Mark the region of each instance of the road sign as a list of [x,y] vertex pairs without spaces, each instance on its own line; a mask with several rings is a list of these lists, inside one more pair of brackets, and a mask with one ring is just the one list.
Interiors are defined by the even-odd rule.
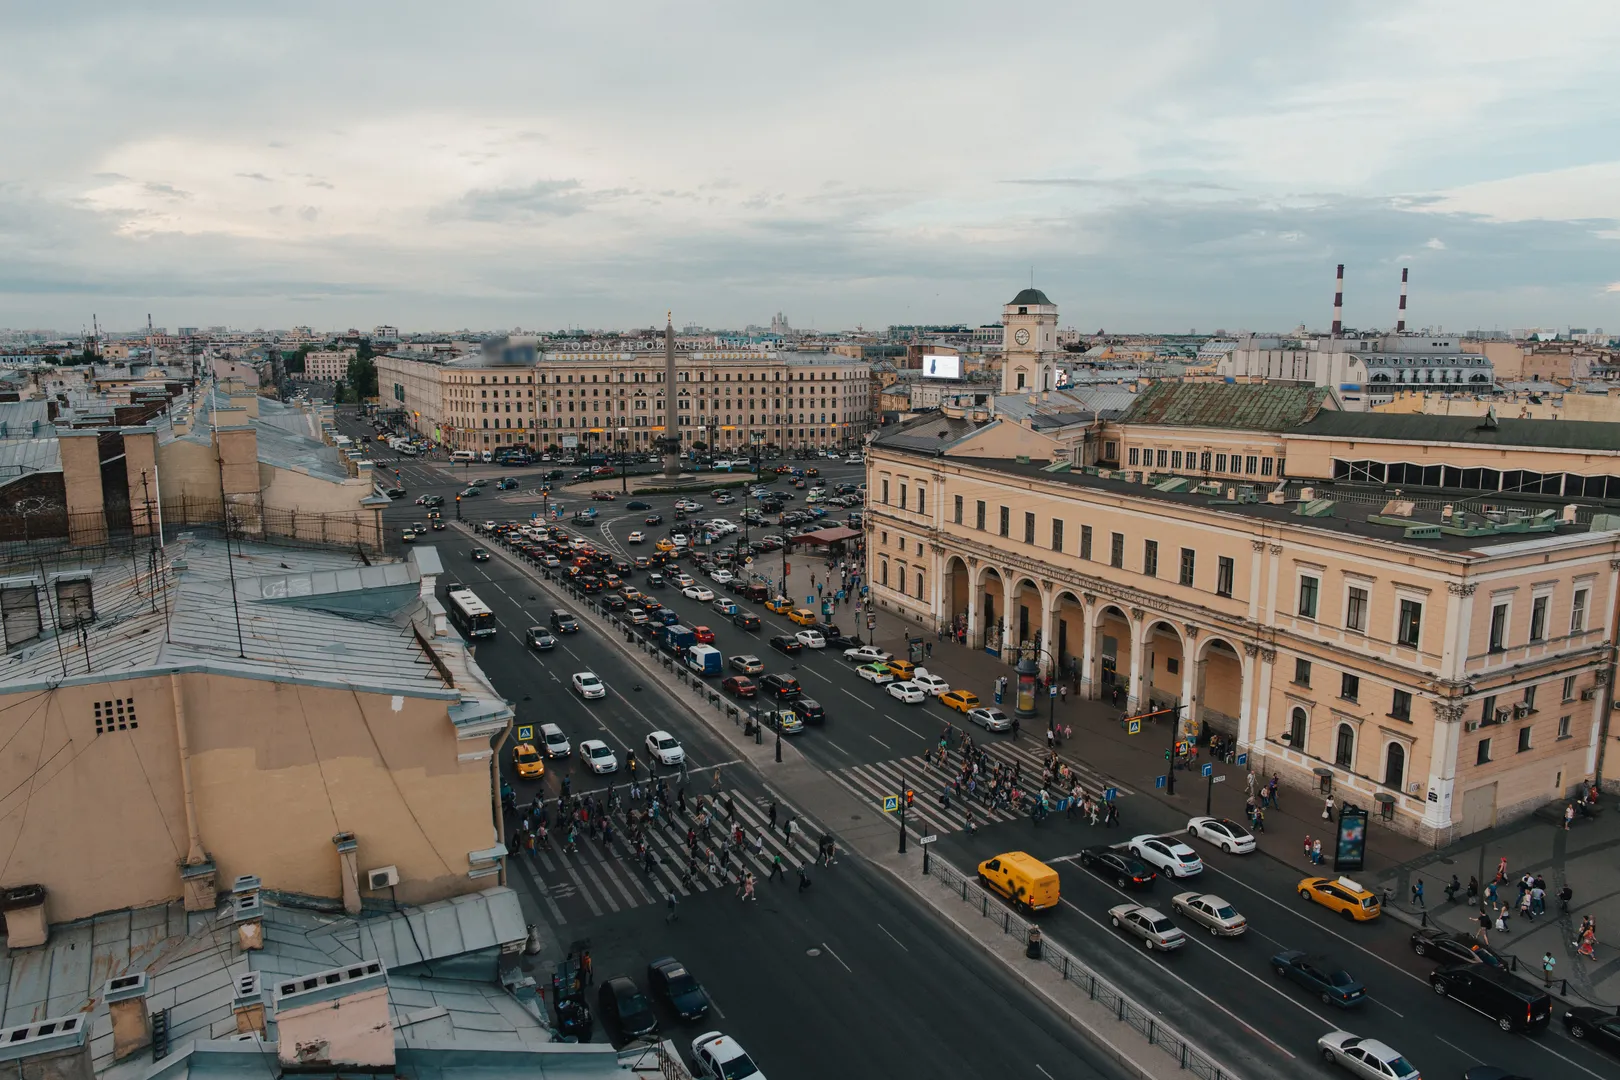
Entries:
[[1002,703],[1003,697],[1002,693],[1000,691],[996,691],[993,696],[994,703],[998,705]]
[[1245,753],[1241,753],[1236,756],[1236,765],[1240,767],[1246,766],[1248,762],[1248,755]]
[[931,844],[937,841],[938,838],[936,834],[929,834],[918,839],[917,843],[924,845]]
[[1059,688],[1055,683],[1049,687],[1049,697],[1056,698],[1059,694]]
[[1105,789],[1104,794],[1105,801],[1112,802],[1117,798],[1117,789],[1110,787]]
[[876,619],[875,614],[868,614],[866,621],[866,625],[868,630],[876,629],[875,628]]
[[1141,723],[1140,719],[1132,719],[1127,722],[1127,733],[1133,735],[1141,733]]
[[896,812],[899,808],[900,799],[898,795],[887,795],[882,797],[882,806],[883,812],[887,813]]
[[1227,779],[1227,775],[1212,776],[1212,783],[1218,783],[1223,782]]
[[534,736],[534,729],[532,725],[520,725],[517,729],[517,737],[520,742],[529,742],[533,740]]
[[1205,777],[1210,777],[1213,773],[1213,764],[1207,763],[1202,766],[1201,774]]
[[1163,789],[1166,785],[1166,777],[1162,775],[1155,777],[1154,785],[1156,789]]

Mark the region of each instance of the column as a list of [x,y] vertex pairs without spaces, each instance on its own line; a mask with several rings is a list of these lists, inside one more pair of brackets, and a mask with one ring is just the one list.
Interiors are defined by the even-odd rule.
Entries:
[[1097,698],[1099,690],[1095,676],[1096,652],[1096,632],[1095,619],[1096,597],[1086,595],[1083,613],[1084,621],[1081,678],[1079,693],[1084,698]]
[[967,640],[970,645],[975,645],[978,640],[979,627],[978,620],[978,603],[979,587],[976,577],[976,568],[970,563],[967,571],[969,582],[967,593]]
[[1249,747],[1263,747],[1267,737],[1270,692],[1276,654],[1274,649],[1259,649],[1260,673],[1255,693],[1256,699],[1254,727]]
[[1142,628],[1143,621],[1141,609],[1132,609],[1129,613],[1130,623],[1129,627],[1132,641],[1131,661],[1126,698],[1127,711],[1133,713],[1140,712],[1143,704],[1142,684],[1143,657],[1146,647],[1143,637]]
[[1245,643],[1242,647],[1242,654],[1240,658],[1240,714],[1238,720],[1237,744],[1240,749],[1247,749],[1251,738],[1252,705],[1254,662],[1257,648],[1251,644]]
[[1476,588],[1475,583],[1449,582],[1442,641],[1441,678],[1460,682],[1465,676],[1471,626],[1473,599]]
[[933,550],[931,575],[932,581],[932,612],[936,631],[944,621],[943,606],[943,570],[944,558],[937,546]]
[[1056,666],[1057,660],[1054,621],[1055,592],[1049,583],[1043,583],[1046,587],[1041,594],[1042,612],[1042,648],[1046,651],[1046,655],[1039,658],[1047,674],[1054,679],[1059,675]]
[[[1424,830],[1434,830],[1438,835],[1433,839],[1444,840],[1444,832],[1450,829],[1452,818],[1452,803],[1459,743],[1463,716],[1467,708],[1462,702],[1434,701],[1433,706],[1435,716],[1431,733],[1430,765],[1423,821]],[[1435,799],[1428,799],[1427,794],[1433,794]]]
[[1259,621],[1260,617],[1259,613],[1262,560],[1261,556],[1266,545],[1264,540],[1251,540],[1251,548],[1252,552],[1249,587],[1249,603],[1248,618],[1252,621]]
[[1185,707],[1181,715],[1182,731],[1185,736],[1194,737],[1200,729],[1200,697],[1204,660],[1192,660],[1197,652],[1196,636],[1199,628],[1188,626],[1183,641],[1181,702]]

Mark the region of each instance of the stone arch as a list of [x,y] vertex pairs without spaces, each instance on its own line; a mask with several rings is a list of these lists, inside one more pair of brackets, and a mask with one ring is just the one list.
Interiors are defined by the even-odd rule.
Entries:
[[976,610],[975,638],[969,644],[999,655],[1002,649],[1007,611],[1007,577],[1000,569],[989,564],[982,564],[973,575],[973,599]]
[[1053,641],[1049,647],[1063,677],[1080,672],[1089,614],[1081,597],[1075,590],[1068,588],[1057,588],[1050,599]]
[[1381,779],[1383,785],[1397,791],[1404,792],[1408,765],[1408,757],[1406,745],[1399,740],[1389,739],[1385,745]]
[[1249,696],[1251,664],[1241,646],[1227,637],[1217,634],[1201,634],[1194,638],[1191,681],[1194,710],[1191,716],[1201,731],[1205,725],[1213,731],[1242,740],[1248,738],[1243,723],[1245,705]]
[[1193,704],[1184,698],[1188,673],[1187,666],[1187,640],[1179,626],[1167,617],[1151,616],[1142,620],[1137,643],[1141,654],[1135,698],[1143,705]]
[[1088,628],[1094,639],[1093,669],[1087,673],[1098,696],[1109,696],[1117,686],[1127,697],[1131,692],[1129,677],[1137,653],[1135,627],[1126,608],[1118,603],[1102,602],[1093,605],[1088,615]]
[[970,598],[973,591],[972,574],[965,558],[959,555],[948,555],[942,560],[940,590],[942,609],[939,616],[950,628],[967,627],[970,611]]
[[[1042,639],[1044,615],[1047,609],[1046,597],[1039,583],[1029,575],[1015,572],[1007,576],[1011,583],[1008,591],[1007,608],[1008,626],[1007,641],[1016,650],[1030,644],[1043,649],[1048,647]],[[1038,664],[1042,660],[1037,651],[1032,655]]]

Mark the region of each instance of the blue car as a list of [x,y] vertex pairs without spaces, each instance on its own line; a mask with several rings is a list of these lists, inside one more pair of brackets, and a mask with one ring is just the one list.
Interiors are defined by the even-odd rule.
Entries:
[[678,613],[672,610],[666,608],[657,613],[656,619],[660,620],[665,625],[673,625],[680,622],[680,617]]
[[1273,969],[1278,976],[1294,982],[1315,994],[1323,1003],[1344,1008],[1357,1007],[1366,1001],[1365,987],[1351,975],[1324,958],[1299,951],[1285,951],[1272,957],[1270,962]]

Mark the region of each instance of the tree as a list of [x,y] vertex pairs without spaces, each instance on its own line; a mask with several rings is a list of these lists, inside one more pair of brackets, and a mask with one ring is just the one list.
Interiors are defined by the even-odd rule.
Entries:
[[301,375],[305,372],[307,355],[314,350],[313,345],[304,345],[294,352],[283,351],[281,355],[285,365],[286,370],[289,375]]
[[363,339],[360,343],[355,357],[350,360],[346,370],[347,381],[353,388],[357,401],[379,397],[377,370],[369,340]]

